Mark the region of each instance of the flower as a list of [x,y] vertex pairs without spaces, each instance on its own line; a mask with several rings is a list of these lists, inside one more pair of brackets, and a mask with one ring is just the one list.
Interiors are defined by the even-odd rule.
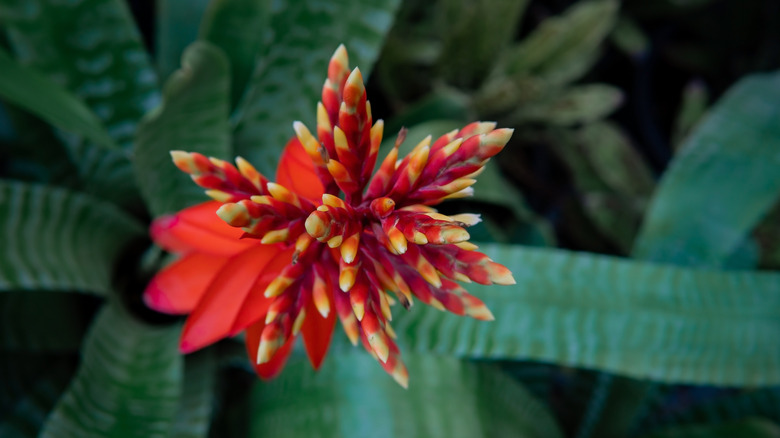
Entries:
[[431,207],[447,199],[472,195],[472,183],[488,159],[503,149],[512,132],[489,122],[475,122],[432,141],[430,135],[399,161],[398,150],[405,137],[404,130],[373,176],[383,132],[383,120],[374,122],[359,68],[349,71],[346,49],[341,45],[331,58],[317,113],[316,138],[301,121],[292,124],[296,135],[285,147],[274,184],[239,156],[233,164],[196,153],[171,151],[173,161],[215,200],[154,221],[151,232],[156,243],[183,256],[157,274],[144,292],[147,305],[162,312],[188,314],[179,348],[188,353],[246,330],[246,347],[260,377],[271,378],[280,371],[299,332],[314,369],[320,366],[330,342],[337,314],[351,343],[361,342],[395,380],[405,387],[409,379],[391,328],[391,306],[396,300],[408,310],[415,298],[438,309],[489,321],[493,316],[480,300],[466,292],[457,282],[511,284],[515,281],[507,268],[489,259],[470,243],[466,228],[480,221],[478,214],[445,216]]

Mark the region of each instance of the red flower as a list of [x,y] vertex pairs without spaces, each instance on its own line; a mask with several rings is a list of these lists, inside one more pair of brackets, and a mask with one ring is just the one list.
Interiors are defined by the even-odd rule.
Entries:
[[476,251],[465,228],[479,221],[478,215],[444,216],[431,207],[446,199],[470,196],[474,179],[488,159],[500,151],[512,135],[510,129],[495,129],[495,123],[477,122],[432,141],[429,136],[399,161],[398,150],[404,132],[372,177],[384,128],[380,119],[374,125],[360,70],[349,71],[346,50],[341,45],[332,56],[317,113],[317,138],[300,121],[293,124],[297,137],[286,146],[277,171],[276,183],[270,182],[247,162],[238,157],[236,165],[195,153],[172,151],[173,161],[215,200],[154,221],[151,232],[155,241],[168,250],[183,255],[159,273],[145,290],[147,305],[161,312],[189,314],[182,335],[180,347],[185,354],[246,330],[246,347],[260,377],[269,378],[280,372],[299,331],[314,369],[320,366],[329,345],[337,314],[353,345],[361,338],[365,347],[402,386],[409,380],[390,326],[392,305],[395,299],[408,309],[414,297],[441,310],[485,320],[494,319],[484,303],[466,292],[457,282],[514,284],[510,270]]

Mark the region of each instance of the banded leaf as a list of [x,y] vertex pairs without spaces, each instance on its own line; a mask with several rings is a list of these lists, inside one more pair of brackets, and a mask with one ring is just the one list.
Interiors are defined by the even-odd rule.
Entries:
[[145,233],[144,226],[111,204],[81,193],[40,185],[0,180],[0,247],[0,290],[45,290],[80,291],[105,294],[112,290],[111,279],[115,264],[127,244]]
[[510,287],[468,285],[468,290],[483,300],[495,315],[495,321],[485,322],[456,317],[422,306],[397,317],[394,325],[400,340],[414,350],[474,357],[526,359],[550,361],[566,365],[600,369],[629,376],[654,379],[667,382],[727,385],[770,385],[780,383],[780,347],[775,341],[780,334],[780,273],[726,272],[641,263],[610,257],[549,250],[485,244],[480,249],[492,259],[502,261],[513,273],[518,285]]
[[179,332],[179,326],[153,327],[137,322],[112,303],[103,308],[97,317],[85,342],[82,362],[79,370],[45,424],[40,437],[76,437],[80,438],[103,437],[167,437],[171,429],[174,415],[178,406],[182,388],[182,357],[176,348]]

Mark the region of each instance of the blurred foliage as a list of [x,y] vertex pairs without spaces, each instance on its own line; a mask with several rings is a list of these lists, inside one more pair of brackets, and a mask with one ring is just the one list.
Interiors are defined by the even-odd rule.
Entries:
[[[4,0],[0,8],[0,437],[448,436],[541,436],[600,437],[779,436],[780,412],[780,272],[780,160],[780,73],[768,73],[780,68],[780,4],[775,0],[477,0],[473,1],[239,0],[129,2],[118,0]],[[511,143],[479,176],[474,197],[441,205],[443,212],[479,211],[485,220],[469,231],[488,255],[512,268],[518,285],[508,288],[467,287],[490,306],[497,320],[483,323],[419,307],[397,317],[396,330],[411,372],[410,390],[398,388],[370,359],[337,336],[321,371],[314,373],[299,350],[278,380],[259,383],[248,365],[243,346],[229,339],[185,358],[176,349],[180,320],[150,312],[141,301],[142,288],[167,257],[144,236],[150,219],[205,199],[168,159],[169,149],[186,149],[226,158],[242,154],[270,176],[295,119],[311,124],[329,56],[343,42],[366,78],[374,116],[386,118],[385,149],[402,126],[410,129],[403,150],[428,134],[439,135],[475,120],[492,120],[515,130]]]

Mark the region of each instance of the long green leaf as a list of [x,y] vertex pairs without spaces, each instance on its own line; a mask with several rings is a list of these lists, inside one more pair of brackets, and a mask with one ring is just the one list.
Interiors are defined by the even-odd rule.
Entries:
[[509,436],[540,437],[562,436],[552,417],[541,404],[519,384],[492,366],[478,366],[452,358],[404,354],[411,375],[409,389],[405,390],[388,377],[371,357],[363,352],[331,355],[320,371],[313,372],[305,359],[289,364],[282,375],[274,381],[256,386],[253,393],[253,412],[250,436],[321,437],[337,436],[342,437],[467,437],[471,438]]
[[780,169],[776,154],[780,147],[780,106],[776,105],[780,97],[780,73],[768,75],[759,75],[742,80],[723,97],[686,141],[662,178],[638,237],[634,255],[645,259],[671,261],[680,264],[722,266],[727,257],[744,238],[746,233],[767,213],[780,194]]
[[285,144],[294,134],[292,123],[297,119],[313,127],[316,106],[326,76],[328,60],[339,44],[344,43],[349,52],[351,66],[358,66],[366,79],[381,48],[384,36],[389,29],[400,0],[384,0],[372,2],[357,0],[303,0],[299,1],[282,2],[274,12],[272,23],[275,37],[264,59],[256,68],[240,108],[235,144],[237,153],[255,164],[262,173],[273,175],[278,157]]
[[10,43],[20,60],[45,73],[86,101],[87,105],[104,121],[109,132],[116,142],[126,148],[130,146],[136,123],[145,112],[154,107],[159,98],[156,78],[126,2],[119,0],[78,0],[63,2],[52,0],[7,0],[0,10],[0,17],[8,31]]
[[229,66],[226,58],[219,48],[207,42],[199,41],[187,48],[182,59],[182,68],[174,73],[166,84],[162,105],[147,116],[139,127],[135,150],[136,174],[143,195],[153,215],[157,216],[175,211],[206,199],[203,192],[187,175],[177,169],[172,163],[169,151],[179,149],[222,158],[230,158],[231,152],[229,125]]
[[468,289],[485,302],[495,315],[495,322],[481,322],[466,318],[459,318],[419,305],[395,321],[399,338],[417,351],[429,351],[473,357],[532,359],[605,370],[630,376],[650,378],[670,382],[734,385],[768,385],[780,383],[780,346],[776,341],[780,333],[780,275],[767,273],[725,272],[640,263],[603,256],[487,244],[481,249],[493,259],[508,265],[518,283],[511,287],[469,285]]
[[0,290],[22,289],[41,290],[77,290],[100,293],[106,293],[111,290],[111,276],[117,259],[128,242],[144,234],[144,228],[135,220],[114,206],[84,194],[45,186],[0,180],[0,247]]
[[61,86],[35,70],[20,64],[7,55],[4,51],[0,50],[0,98],[21,107],[63,130],[81,135],[99,144],[109,148],[117,148],[116,144],[106,131],[98,117],[79,99]]
[[180,399],[182,371],[182,357],[176,348],[179,331],[177,326],[160,328],[147,326],[132,319],[113,303],[104,308],[98,316],[85,343],[82,363],[76,376],[46,423],[40,437],[76,437],[80,438],[97,437],[167,437]]
[[521,43],[503,55],[506,62],[505,73],[511,76],[517,77],[527,74],[541,75],[556,83],[565,83],[575,79],[584,73],[590,66],[599,47],[614,25],[617,16],[618,4],[612,0],[591,0],[578,2],[559,17],[549,18],[543,22]]
[[260,58],[263,49],[272,38],[271,19],[271,0],[212,0],[206,10],[200,28],[200,37],[207,40],[220,47],[225,53],[230,61],[231,71],[231,101],[234,107],[244,92],[256,64]]
[[21,62],[47,75],[56,82],[82,99],[104,124],[109,134],[125,151],[110,151],[84,140],[81,136],[61,135],[69,149],[74,163],[78,165],[85,189],[90,193],[116,203],[135,207],[139,199],[127,153],[131,146],[137,123],[144,114],[159,102],[157,79],[126,2],[122,0],[77,0],[65,2],[53,0],[8,0],[0,8],[0,20],[7,31],[11,48]]

